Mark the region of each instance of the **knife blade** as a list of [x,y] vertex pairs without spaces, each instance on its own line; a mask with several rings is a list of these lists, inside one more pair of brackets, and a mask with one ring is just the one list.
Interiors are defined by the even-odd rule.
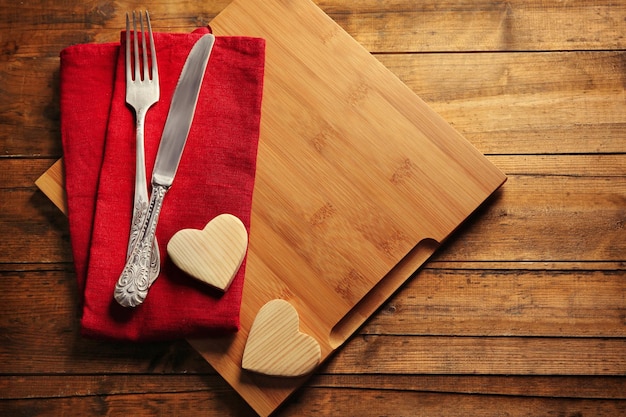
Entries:
[[165,195],[173,183],[183,152],[192,123],[199,94],[207,65],[215,40],[214,34],[207,34],[200,38],[193,46],[184,65],[177,85],[172,100],[157,153],[152,179],[152,190],[150,203],[136,242],[128,258],[125,266],[116,284],[114,295],[115,300],[124,307],[134,307],[143,303],[150,287],[150,260],[159,216]]

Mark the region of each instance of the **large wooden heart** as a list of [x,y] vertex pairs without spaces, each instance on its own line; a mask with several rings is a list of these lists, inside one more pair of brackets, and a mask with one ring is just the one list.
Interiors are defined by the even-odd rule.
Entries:
[[291,304],[285,300],[277,299],[265,304],[258,312],[249,334],[243,354],[242,367],[247,370],[271,376],[294,377],[307,374],[314,370],[321,358],[321,351],[318,342],[312,337],[299,331],[299,317],[297,312]]

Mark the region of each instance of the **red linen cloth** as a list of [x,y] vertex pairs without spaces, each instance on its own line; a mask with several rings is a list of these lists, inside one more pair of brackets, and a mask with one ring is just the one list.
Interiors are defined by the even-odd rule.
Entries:
[[[79,45],[66,48],[61,54],[61,123],[70,232],[79,290],[83,297],[82,333],[86,336],[121,340],[144,341],[206,336],[238,330],[245,261],[228,290],[222,294],[191,278],[175,267],[167,255],[166,244],[176,231],[185,228],[202,229],[207,222],[223,212],[238,216],[249,230],[252,195],[255,175],[263,82],[265,43],[264,39],[245,37],[217,37],[206,71],[193,122],[174,183],[165,198],[157,230],[161,256],[161,274],[152,286],[144,303],[134,308],[122,308],[113,298],[114,287],[124,266],[131,220],[134,180],[135,125],[134,112],[125,103],[124,36],[122,32],[122,44]],[[189,34],[154,33],[160,77],[160,101],[147,112],[145,136],[147,175],[150,179],[162,131],[181,70],[192,46],[209,29],[201,29]]]

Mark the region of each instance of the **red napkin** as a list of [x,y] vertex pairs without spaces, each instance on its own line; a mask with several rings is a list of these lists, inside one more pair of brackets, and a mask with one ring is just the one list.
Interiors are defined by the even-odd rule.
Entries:
[[[252,194],[255,175],[263,80],[265,43],[263,39],[244,37],[217,37],[206,71],[192,126],[174,183],[165,198],[157,230],[161,256],[161,274],[152,286],[144,303],[134,308],[121,308],[113,298],[114,287],[124,266],[130,228],[134,181],[135,124],[133,111],[125,104],[124,36],[122,32],[122,45],[79,45],[66,48],[61,54],[61,119],[71,239],[79,289],[83,295],[82,333],[87,336],[121,340],[143,341],[207,336],[238,330],[245,261],[228,290],[223,294],[191,278],[175,267],[167,255],[166,244],[176,231],[185,228],[202,229],[207,222],[223,212],[238,216],[249,230]],[[161,89],[160,101],[147,112],[145,140],[148,181],[151,175],[161,134],[180,73],[191,47],[209,29],[202,29],[189,34],[155,34]]]

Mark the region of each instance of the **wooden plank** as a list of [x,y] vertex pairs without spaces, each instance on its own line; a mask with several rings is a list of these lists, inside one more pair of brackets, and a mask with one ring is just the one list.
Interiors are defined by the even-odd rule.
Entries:
[[[560,94],[563,99],[568,98],[575,99],[577,95],[595,91],[597,95],[604,94],[612,98],[623,86],[624,57],[626,53],[622,51],[562,51],[549,53],[463,52],[457,53],[375,54],[376,58],[380,61],[431,105],[442,105],[452,101],[459,103],[472,99],[485,100],[499,97],[503,100],[512,100],[515,96],[519,102],[544,94],[546,103],[550,97]],[[584,97],[587,104],[603,104],[590,97]],[[600,124],[606,120],[595,120]],[[552,117],[549,113],[542,117]],[[506,122],[515,121],[513,117]]]
[[527,415],[536,416],[540,415],[575,416],[589,415],[610,417],[623,414],[626,410],[626,402],[619,400],[590,400],[506,397],[482,395],[437,394],[414,392],[366,390],[352,389],[309,389],[298,396],[297,400],[284,409],[282,415],[287,416],[351,415],[366,416],[378,416],[382,415],[405,416],[423,415],[436,417],[497,416],[509,414],[518,416]]
[[478,53],[397,55],[393,54],[378,55],[377,58],[485,154],[626,153],[626,104],[623,99],[625,52],[567,52],[546,54],[528,53]]
[[468,374],[508,375],[623,375],[626,371],[626,338],[607,339],[603,338],[561,338],[477,337],[422,337],[360,335],[350,340],[329,362],[323,371],[334,374],[353,373],[358,369],[358,373],[395,374]]
[[[31,158],[0,158],[0,189],[33,189],[33,185],[38,178],[56,162],[56,158],[52,159],[39,158],[35,159]],[[57,177],[56,172],[53,177]]]
[[621,24],[626,16],[626,5],[608,0],[589,2],[578,0],[565,3],[516,0],[504,2],[478,1],[421,1],[417,3],[409,0],[379,1],[371,0],[355,3],[343,0],[319,0],[319,4],[326,11],[360,43],[373,52],[458,51],[523,51],[612,49],[623,49],[626,42]]
[[307,385],[311,387],[330,388],[342,388],[409,391],[437,393],[478,394],[530,397],[590,398],[605,399],[626,399],[626,378],[622,376],[615,377],[595,376],[544,376],[455,375],[394,375],[380,374],[368,375],[322,374],[314,376]]
[[230,389],[227,383],[217,374],[184,373],[180,371],[176,373],[156,373],[148,374],[134,373],[130,370],[124,374],[103,374],[97,377],[90,375],[59,374],[0,376],[0,396],[1,400],[14,399],[37,399],[79,397],[99,395],[123,395],[149,393],[180,393],[218,391],[225,391]]
[[[626,401],[620,400],[552,398],[532,398],[479,395],[427,393],[386,390],[369,390],[345,388],[313,388],[300,393],[292,402],[280,410],[279,415],[305,417],[339,415],[356,415],[364,417],[386,415],[402,416],[419,414],[437,417],[465,417],[469,415],[479,417],[502,415],[503,410],[512,415],[539,415],[615,417],[626,413]],[[41,400],[0,400],[0,414],[13,416],[26,414],[33,417],[106,415],[116,416],[131,415],[139,417],[159,415],[223,417],[257,416],[231,390],[203,392],[177,393],[155,393],[120,395],[109,395]]]
[[626,153],[619,154],[597,154],[575,155],[489,155],[489,160],[509,175],[517,176],[552,177],[564,176],[575,177],[626,177]]
[[0,189],[0,227],[5,237],[3,244],[3,249],[0,253],[0,263],[63,263],[72,261],[67,218],[50,201],[45,195],[35,188]]
[[[387,390],[467,394],[500,395],[526,397],[546,397],[602,399],[626,399],[626,378],[622,377],[531,376],[433,375],[353,375],[317,374],[306,385],[310,388],[335,389]],[[227,383],[217,374],[128,374],[119,375],[75,375],[67,374],[0,376],[0,398],[4,400],[11,399],[38,399],[116,395],[127,395],[147,393],[160,393],[223,392],[229,389]]]
[[[355,3],[347,0],[317,0],[318,5],[371,52],[379,52],[501,51],[591,50],[624,49],[626,43],[620,23],[626,16],[626,6],[608,0],[542,3],[538,0],[526,1],[519,0],[496,3],[486,0],[472,2],[465,0],[443,1],[430,0],[417,3],[409,0],[382,2],[372,0]],[[0,9],[0,19],[10,30],[12,22],[20,22],[20,31],[9,31],[11,41],[5,47],[8,54],[18,54],[22,56],[56,56],[61,47],[76,43],[116,41],[123,26],[123,12],[135,8],[132,2],[125,0],[112,3],[96,3],[86,6],[76,2],[64,1],[43,9],[25,2]],[[227,0],[200,3],[184,0],[176,3],[154,2],[150,7],[154,29],[161,31],[188,31],[195,27],[205,25],[228,4]]]
[[4,155],[21,156],[57,156],[61,155],[61,148],[59,122],[58,90],[59,62],[58,58],[29,58],[27,59],[15,59],[0,61],[0,93],[4,98],[0,104],[0,118],[3,127],[0,131],[0,147]]
[[449,242],[443,250],[438,252],[435,259],[446,261],[540,261],[544,262],[561,261],[610,261],[623,262],[626,251],[626,238],[623,232],[625,221],[624,205],[626,177],[519,176],[509,176],[506,186],[502,188],[493,201],[477,213],[476,220],[468,223],[456,239]]
[[26,415],[30,417],[72,417],[97,416],[104,415],[118,417],[130,415],[140,417],[145,417],[158,415],[183,417],[187,416],[191,417],[200,415],[208,417],[252,417],[257,416],[231,388],[213,391],[174,393],[136,393],[125,395],[109,395],[81,397],[56,398],[41,400],[0,400],[0,414],[4,416],[13,416]]
[[375,315],[361,330],[361,334],[410,335],[474,336],[609,337],[626,337],[626,304],[623,296],[626,292],[625,271],[561,271],[530,271],[508,270],[499,271],[473,270],[439,270],[425,269],[412,280]]
[[530,261],[441,261],[432,258],[424,269],[465,271],[474,270],[482,270],[494,272],[501,271],[517,270],[521,272],[532,271],[551,271],[555,273],[569,272],[574,273],[580,272],[601,271],[621,271],[625,270],[623,261],[540,261],[538,262]]

